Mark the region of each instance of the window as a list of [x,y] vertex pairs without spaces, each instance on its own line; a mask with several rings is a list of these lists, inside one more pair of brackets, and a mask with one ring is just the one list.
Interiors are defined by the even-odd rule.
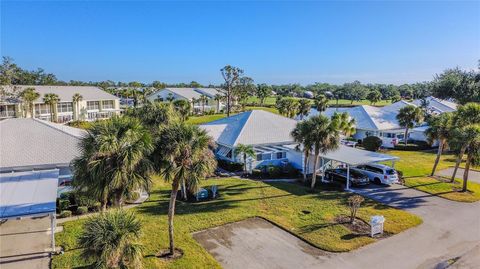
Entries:
[[62,103],[58,103],[57,106],[58,113],[74,112],[73,111],[72,102],[60,102]]
[[49,105],[45,104],[35,104],[35,114],[39,115],[42,114],[48,114],[50,113],[50,109]]
[[114,109],[114,101],[112,100],[105,100],[107,101],[102,101],[103,106],[101,107],[104,109]]
[[286,158],[286,152],[277,152],[276,154],[276,158],[278,159],[282,159]]
[[87,110],[99,110],[99,101],[87,101]]
[[272,158],[272,154],[270,153],[265,153],[261,154],[257,154],[257,161],[267,160],[271,160]]

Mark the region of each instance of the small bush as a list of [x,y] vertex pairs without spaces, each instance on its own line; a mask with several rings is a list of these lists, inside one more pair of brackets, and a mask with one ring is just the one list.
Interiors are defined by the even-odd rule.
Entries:
[[221,168],[231,172],[235,172],[242,171],[243,169],[243,164],[226,160],[220,159],[218,161],[218,166],[221,167]]
[[101,203],[99,202],[95,202],[90,208],[91,211],[97,212],[101,211]]
[[88,208],[85,206],[79,206],[76,211],[76,214],[79,215],[83,215],[87,213],[88,213]]
[[382,140],[378,137],[374,136],[370,136],[365,138],[364,137],[362,145],[366,150],[373,151],[375,152],[379,150],[382,145]]
[[89,197],[85,195],[77,194],[75,194],[75,200],[78,206],[83,207],[89,207],[93,206],[96,202],[96,200]]
[[259,169],[252,169],[252,174],[250,175],[254,178],[261,178],[263,174],[261,170]]
[[356,217],[357,212],[361,205],[361,204],[364,200],[364,198],[362,196],[358,195],[353,195],[348,198],[348,204],[350,208],[350,222],[353,223]]
[[60,201],[59,199],[59,205],[60,211],[63,211],[69,209],[70,205],[71,205],[69,200],[65,199],[61,199]]
[[73,216],[72,215],[72,211],[68,210],[64,210],[60,213],[59,217],[61,218],[65,218]]
[[423,141],[419,141],[409,140],[406,146],[405,145],[404,143],[400,143],[396,145],[395,145],[394,149],[398,150],[409,151],[414,151],[431,149],[432,148],[427,142]]

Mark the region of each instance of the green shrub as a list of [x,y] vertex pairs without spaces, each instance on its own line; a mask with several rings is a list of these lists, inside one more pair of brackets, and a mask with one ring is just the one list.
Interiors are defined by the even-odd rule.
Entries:
[[60,211],[62,211],[67,210],[70,206],[71,205],[69,200],[65,199],[61,199],[60,201],[59,199],[59,205]]
[[64,210],[60,213],[59,217],[61,218],[65,218],[70,217],[72,216],[72,212],[69,210]]
[[82,129],[86,129],[90,128],[92,124],[91,122],[83,121],[72,121],[67,124],[67,125],[73,127]]
[[101,211],[101,203],[99,202],[95,202],[90,208],[90,210],[97,212]]
[[87,213],[88,213],[88,208],[85,206],[79,206],[76,211],[76,214],[79,215],[83,215]]
[[242,171],[243,169],[243,164],[226,160],[220,159],[218,161],[218,166],[221,167],[221,168],[231,172],[235,172]]
[[97,201],[88,196],[84,195],[85,194],[76,193],[74,197],[75,197],[75,201],[78,206],[82,206],[89,207],[93,206]]
[[138,192],[131,192],[129,193],[128,193],[127,197],[127,201],[132,202],[133,202],[139,199],[140,195]]
[[423,141],[419,141],[409,140],[407,146],[406,144],[406,147],[404,143],[400,143],[396,145],[395,145],[394,149],[398,150],[409,151],[414,151],[431,149],[432,148],[427,142]]
[[364,137],[362,144],[362,145],[365,149],[370,151],[374,151],[374,152],[379,150],[382,144],[382,140],[378,137],[374,136],[369,136],[365,138]]
[[251,176],[255,178],[258,178],[262,177],[263,174],[261,170],[259,169],[252,169],[252,171]]

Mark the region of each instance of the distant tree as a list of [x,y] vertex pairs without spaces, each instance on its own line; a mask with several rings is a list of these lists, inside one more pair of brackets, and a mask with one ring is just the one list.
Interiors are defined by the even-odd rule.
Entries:
[[186,100],[182,99],[178,99],[178,100],[173,101],[173,106],[180,116],[181,120],[183,121],[187,120],[190,114],[191,110],[191,104]]
[[263,104],[265,103],[265,99],[271,95],[272,91],[272,87],[266,84],[258,84],[257,87],[256,96],[260,99],[260,103]]
[[216,111],[217,113],[220,112],[220,104],[225,98],[225,96],[221,94],[218,94],[218,93],[214,95],[214,99],[216,102],[217,107]]
[[276,107],[280,114],[292,118],[296,115],[298,114],[298,110],[299,106],[298,100],[293,98],[282,98],[276,103]]
[[395,95],[391,97],[391,102],[394,103],[402,100],[402,99],[399,93],[396,93]]
[[359,101],[365,99],[365,98],[367,94],[367,88],[364,86],[358,81],[354,81],[353,83],[347,83],[343,86],[348,94],[348,95],[352,105],[354,101]]
[[3,56],[2,59],[2,64],[0,67],[0,85],[12,85],[18,77],[18,73],[20,69],[14,62],[12,58],[7,56]]
[[255,151],[252,145],[250,145],[238,144],[236,148],[235,149],[235,153],[241,155],[242,157],[244,169],[244,172],[247,173],[247,159],[248,157],[253,158],[256,156]]
[[79,103],[83,100],[83,96],[78,93],[75,93],[72,97],[72,101],[74,108],[74,120],[79,121],[81,117],[80,114],[80,110]]
[[374,105],[381,100],[382,95],[380,91],[376,90],[373,90],[368,93],[367,98],[371,103],[373,105]]
[[203,86],[199,83],[195,81],[191,81],[189,85],[190,88],[202,88]]
[[30,87],[25,89],[20,93],[20,96],[23,103],[24,117],[28,117],[28,112],[33,119],[34,111],[34,101],[36,101],[40,96],[40,95],[35,89],[35,88]]
[[47,105],[49,105],[50,111],[50,117],[52,122],[57,122],[58,118],[57,117],[57,105],[59,101],[60,103],[60,99],[57,94],[50,93],[46,93],[43,98],[43,102]]
[[318,112],[322,112],[326,110],[328,106],[328,99],[325,95],[321,94],[317,95],[316,95],[314,99],[314,105],[315,107]]
[[437,156],[432,169],[431,176],[434,175],[442,153],[445,146],[447,144],[450,133],[453,128],[453,113],[443,113],[436,117],[429,119],[429,127],[426,131],[426,135],[430,143],[433,143],[436,139],[438,142],[438,147]]
[[302,119],[310,113],[311,105],[311,101],[307,99],[300,99],[298,102],[298,114],[301,118]]
[[127,116],[139,119],[145,127],[152,131],[156,131],[158,127],[170,124],[179,120],[179,116],[176,112],[173,107],[171,103],[155,102],[149,102],[140,107],[129,110],[125,113]]
[[201,101],[202,109],[202,114],[205,114],[205,106],[208,101],[208,97],[207,96],[202,94],[199,99],[200,103]]
[[235,87],[239,84],[240,78],[243,74],[243,70],[237,67],[232,67],[234,66],[227,65],[220,70],[223,78],[225,82],[223,85],[223,88],[226,94],[227,103],[226,106],[227,117],[229,117],[231,112],[232,103],[232,99],[234,95],[234,91]]
[[239,101],[242,107],[242,110],[245,110],[245,107],[249,97],[254,96],[256,91],[256,87],[253,83],[253,79],[249,77],[239,77],[239,82],[235,88],[234,86],[234,98],[238,101]]
[[135,216],[133,212],[129,212],[122,210],[115,210],[88,218],[84,224],[83,229],[79,237],[78,242],[81,249],[81,256],[87,260],[94,260],[94,268],[142,268],[142,246],[138,242],[141,233],[141,223]]
[[405,139],[405,145],[407,145],[408,141],[408,130],[415,127],[415,125],[420,123],[422,122],[424,117],[421,109],[412,105],[408,105],[400,109],[399,112],[396,117],[399,123],[399,125],[405,128],[404,141]]
[[432,85],[432,91],[434,96],[443,99],[447,99],[451,98],[457,100],[460,104],[464,104],[468,102],[480,102],[480,70],[472,71],[465,71],[458,68],[445,70],[442,74],[436,75]]
[[153,81],[152,83],[152,87],[153,87],[158,90],[166,88],[167,84],[166,86],[166,83],[163,83],[159,81]]

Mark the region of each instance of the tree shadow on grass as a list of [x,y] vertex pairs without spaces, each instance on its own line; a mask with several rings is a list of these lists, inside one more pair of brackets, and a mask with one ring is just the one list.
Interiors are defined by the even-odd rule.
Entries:
[[313,192],[308,185],[307,187],[304,183],[298,182],[265,182],[265,184],[271,185],[271,186],[289,193],[296,196],[313,195],[322,200],[331,200],[340,199],[348,196],[348,193],[340,191],[338,187],[330,184],[322,183],[317,184]]

